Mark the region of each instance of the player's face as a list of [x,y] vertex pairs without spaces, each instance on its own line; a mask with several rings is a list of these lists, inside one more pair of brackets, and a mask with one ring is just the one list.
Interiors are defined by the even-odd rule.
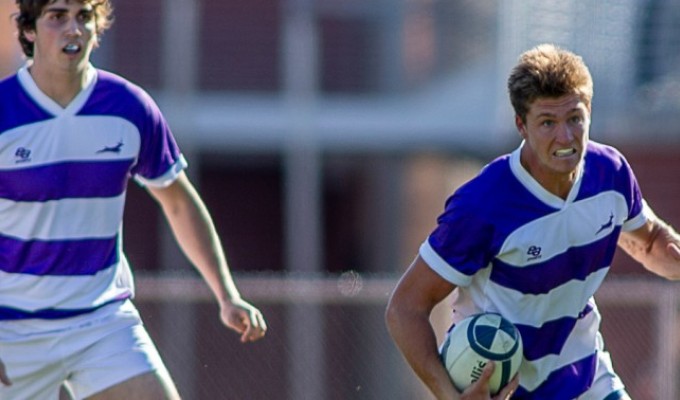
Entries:
[[571,183],[575,180],[587,146],[590,120],[590,110],[577,93],[555,98],[539,98],[530,105],[525,123],[517,116],[516,123],[521,135],[525,142],[522,152],[521,159],[524,166],[535,179],[549,189],[556,184],[567,182]]
[[88,63],[91,52],[97,43],[96,19],[92,4],[76,0],[55,0],[45,6],[40,16],[36,21],[36,28],[34,32],[26,32],[26,37],[34,43],[34,65],[46,66],[52,68],[64,68],[76,71],[83,71]]

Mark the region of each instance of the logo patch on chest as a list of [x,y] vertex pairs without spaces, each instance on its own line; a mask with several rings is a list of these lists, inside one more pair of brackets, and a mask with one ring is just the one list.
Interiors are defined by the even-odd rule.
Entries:
[[541,247],[531,245],[533,246],[530,246],[526,253],[529,257],[528,256],[527,261],[531,261],[533,260],[540,259],[541,257],[541,251],[542,251]]
[[15,155],[15,163],[20,163],[27,162],[31,161],[30,154],[31,156],[31,150],[24,147],[20,147],[16,150]]

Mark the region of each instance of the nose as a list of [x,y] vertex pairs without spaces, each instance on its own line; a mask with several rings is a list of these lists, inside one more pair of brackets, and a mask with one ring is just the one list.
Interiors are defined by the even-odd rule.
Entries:
[[82,33],[82,28],[79,22],[76,18],[72,18],[68,23],[66,29],[66,34],[70,36],[80,36]]
[[574,140],[575,136],[574,127],[567,123],[560,123],[557,134],[557,140],[563,143],[570,143]]

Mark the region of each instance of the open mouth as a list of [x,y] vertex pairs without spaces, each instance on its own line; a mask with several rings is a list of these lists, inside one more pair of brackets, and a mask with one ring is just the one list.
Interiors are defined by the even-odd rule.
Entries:
[[576,153],[576,151],[574,148],[571,148],[567,149],[562,149],[556,150],[553,154],[554,156],[559,157],[568,157]]
[[65,46],[62,51],[65,53],[70,55],[79,53],[81,51],[81,47],[80,45],[71,43]]

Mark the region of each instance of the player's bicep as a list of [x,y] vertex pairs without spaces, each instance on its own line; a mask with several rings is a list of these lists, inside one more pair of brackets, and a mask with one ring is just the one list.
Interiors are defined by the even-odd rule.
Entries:
[[443,300],[455,289],[455,285],[445,280],[431,268],[427,264],[420,256],[417,256],[398,283],[392,295],[390,303],[401,308],[409,309],[414,312],[429,313],[437,304]]
[[181,171],[173,182],[166,186],[162,187],[156,187],[148,186],[147,189],[150,194],[161,206],[165,210],[171,210],[176,208],[180,205],[187,202],[191,197],[193,189],[184,171]]

